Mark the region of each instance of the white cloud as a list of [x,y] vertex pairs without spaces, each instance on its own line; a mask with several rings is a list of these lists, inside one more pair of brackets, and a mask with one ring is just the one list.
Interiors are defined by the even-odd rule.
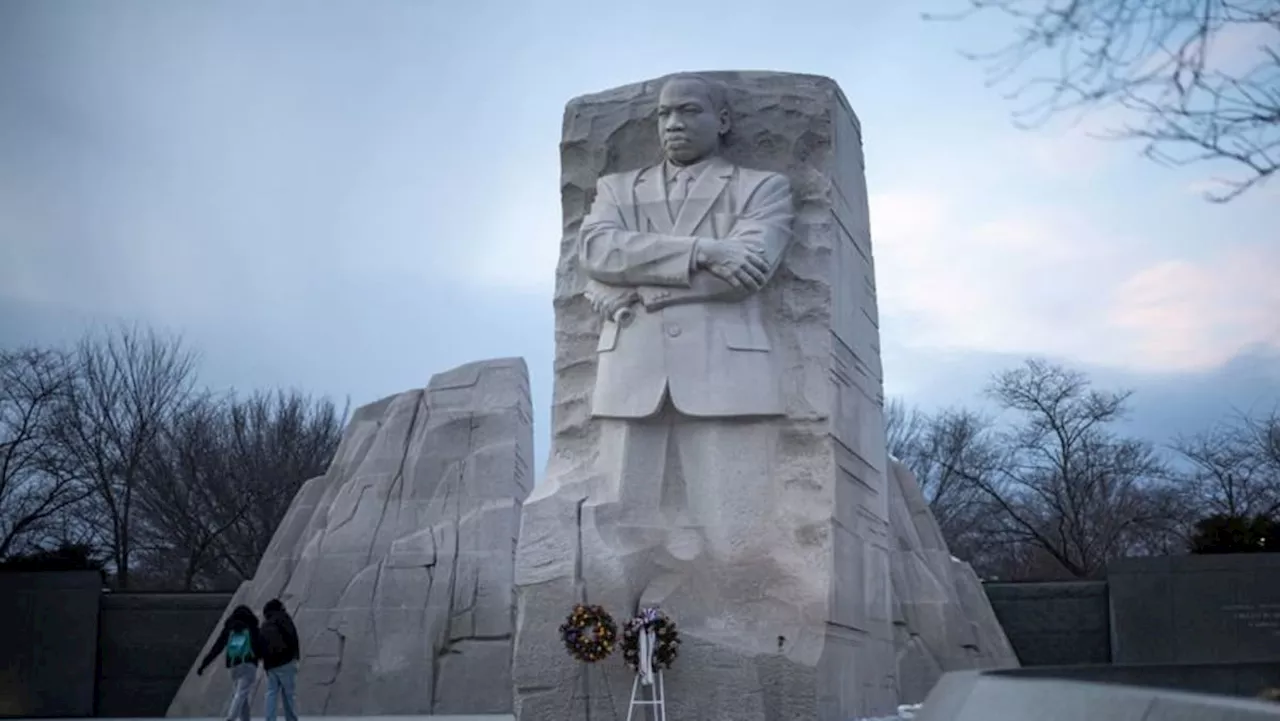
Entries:
[[1023,130],[1011,129],[1005,136],[982,145],[984,166],[1007,173],[1011,170],[1035,178],[1038,182],[1089,178],[1106,169],[1109,164],[1119,157],[1117,144],[1107,140],[1126,127],[1137,124],[1142,119],[1130,110],[1113,106],[1088,107],[1073,111],[1065,111],[1046,118],[1034,116],[1027,118],[1045,121]]
[[1280,248],[1254,246],[1229,249],[1218,257],[1197,264],[1186,260],[1167,260],[1152,264],[1131,276],[1115,290],[1107,318],[1109,325],[1129,332],[1128,345],[1150,363],[1163,369],[1194,371],[1219,367],[1244,347],[1265,346],[1280,350]]
[[[1095,235],[1071,232],[1069,219],[1053,219],[1026,209],[991,215],[938,194],[878,194],[871,197],[872,225],[882,312],[910,317],[917,336],[907,341],[911,345],[1004,352],[1053,351],[1070,344],[1061,315],[1078,315],[1080,300],[1088,300],[1062,278],[1115,254],[1110,244]],[[1048,315],[1060,316],[1050,323]]]
[[1237,23],[1225,25],[1211,38],[1208,59],[1211,69],[1231,76],[1240,77],[1254,69],[1261,63],[1270,65],[1272,60],[1267,51],[1280,41],[1280,29],[1273,24],[1259,22],[1246,24]]
[[1202,371],[1220,365],[1246,347],[1280,341],[1280,249],[1239,248],[1198,263],[1184,261],[1150,262],[1153,245],[1140,238],[1129,238],[1090,225],[1085,219],[1058,208],[989,204],[986,210],[974,208],[971,199],[925,192],[876,194],[871,197],[872,226],[884,329],[893,342],[917,349],[1053,355],[1090,363],[1146,372]]
[[1113,156],[1114,148],[1098,138],[1122,126],[1112,115],[1086,118],[1079,124],[1060,130],[1047,129],[1029,134],[1011,149],[1036,172],[1057,177],[1090,175],[1101,169]]

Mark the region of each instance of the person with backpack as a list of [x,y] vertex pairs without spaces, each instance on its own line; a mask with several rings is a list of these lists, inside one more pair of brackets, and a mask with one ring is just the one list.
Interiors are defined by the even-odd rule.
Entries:
[[227,716],[228,721],[249,721],[251,700],[254,689],[258,664],[263,657],[265,648],[260,632],[258,619],[248,606],[238,605],[228,617],[218,637],[198,668],[196,673],[200,676],[219,654],[225,652],[225,663],[231,674],[233,689]]
[[297,721],[295,690],[297,671],[297,663],[300,659],[300,646],[296,627],[280,599],[273,599],[264,604],[262,634],[264,645],[263,665],[267,678],[265,721],[276,721],[277,697],[282,701],[286,721]]

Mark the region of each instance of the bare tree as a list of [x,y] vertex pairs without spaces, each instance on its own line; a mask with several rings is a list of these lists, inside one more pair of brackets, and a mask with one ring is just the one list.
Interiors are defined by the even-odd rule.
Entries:
[[886,428],[890,452],[913,472],[952,553],[969,562],[982,574],[990,567],[992,504],[975,480],[988,477],[995,469],[1000,456],[989,420],[969,409],[946,409],[930,415],[894,399],[886,408]]
[[1001,540],[1039,548],[1073,577],[1090,577],[1102,570],[1107,562],[1130,551],[1137,540],[1168,525],[1170,509],[1163,505],[1164,496],[1157,492],[1163,469],[1152,449],[1145,442],[1116,435],[1108,427],[1123,417],[1130,393],[1093,390],[1084,374],[1037,360],[1027,360],[1022,367],[997,374],[986,393],[1003,409],[1016,415],[1016,420],[997,433],[1000,454],[988,475],[970,475],[969,480],[989,498],[999,512]]
[[911,466],[906,459],[916,452],[930,420],[928,415],[917,408],[909,406],[899,398],[893,398],[885,405],[884,415],[887,451],[890,455]]
[[240,493],[230,484],[234,473],[229,469],[227,400],[199,394],[186,402],[157,437],[147,453],[136,493],[137,513],[137,547],[144,562],[159,582],[188,591],[214,584],[223,566],[216,543],[248,512],[252,499]]
[[1175,440],[1172,447],[1184,461],[1185,469],[1174,473],[1182,488],[1188,532],[1195,523],[1212,515],[1230,522],[1261,518],[1276,520],[1280,515],[1280,415],[1273,411],[1266,415],[1253,416],[1237,414],[1200,433]]
[[84,487],[58,468],[49,447],[51,419],[71,384],[71,366],[66,354],[51,350],[28,349],[0,352],[0,558],[29,550],[50,536],[60,535],[54,527],[62,510],[84,498]]
[[986,63],[993,83],[1002,83],[1039,64],[1048,68],[1048,77],[1035,74],[1015,87],[1011,96],[1027,104],[1015,114],[1015,122],[1025,127],[1038,125],[1058,114],[1105,106],[1119,107],[1136,121],[1112,130],[1110,137],[1137,139],[1150,159],[1176,165],[1221,160],[1237,169],[1238,177],[1223,181],[1224,191],[1205,194],[1213,202],[1226,202],[1273,176],[1280,161],[1280,0],[968,0],[969,8],[958,14],[933,18],[962,19],[991,11],[1015,23],[1015,40],[993,51],[969,56]]
[[1280,476],[1256,443],[1258,439],[1246,418],[1217,425],[1196,435],[1177,439],[1173,446],[1190,467],[1178,475],[1203,515],[1218,514],[1235,517],[1263,515],[1269,516],[1280,510]]
[[244,577],[250,577],[294,497],[304,482],[325,473],[335,453],[345,424],[345,409],[341,414],[328,398],[314,399],[301,393],[280,391],[273,393],[259,392],[232,404],[230,415],[231,460],[237,474],[237,485],[254,498],[250,511],[236,527],[228,542],[226,560]]
[[1259,456],[1275,475],[1280,475],[1280,408],[1273,408],[1270,413],[1253,417],[1246,416],[1244,420],[1245,425],[1251,432]]
[[134,551],[135,494],[149,454],[165,429],[190,396],[194,375],[195,357],[184,348],[180,338],[122,326],[112,331],[86,335],[73,352],[74,371],[71,384],[59,407],[52,433],[63,467],[92,488],[96,512],[85,520],[95,525],[103,546],[107,548],[119,588],[128,588]]
[[341,438],[345,413],[340,414],[329,399],[316,399],[295,391],[255,394],[245,398],[201,396],[192,400],[175,417],[171,426],[157,439],[139,494],[139,518],[150,564],[183,588],[214,587],[229,579],[249,579],[299,488],[306,480],[324,474]]

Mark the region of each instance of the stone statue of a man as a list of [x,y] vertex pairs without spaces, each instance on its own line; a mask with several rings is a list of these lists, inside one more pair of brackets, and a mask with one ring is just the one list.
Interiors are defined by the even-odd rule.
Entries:
[[603,425],[596,471],[605,492],[592,500],[616,503],[618,528],[663,529],[662,533],[634,535],[623,544],[665,545],[679,561],[708,553],[720,563],[750,562],[754,549],[769,539],[762,513],[771,507],[770,466],[775,452],[777,423],[767,418],[784,414],[779,369],[758,293],[776,271],[791,239],[794,214],[791,185],[784,175],[735,166],[720,156],[722,137],[731,129],[725,89],[713,80],[681,75],[665,83],[659,98],[659,134],[665,160],[658,165],[599,178],[595,201],[580,230],[579,263],[589,279],[585,293],[595,309],[605,316],[597,348],[599,356],[591,412]]

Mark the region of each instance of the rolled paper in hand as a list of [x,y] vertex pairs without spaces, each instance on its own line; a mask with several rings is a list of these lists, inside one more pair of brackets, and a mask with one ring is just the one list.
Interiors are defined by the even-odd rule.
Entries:
[[634,316],[634,311],[629,306],[625,306],[614,311],[612,317],[613,323],[622,324],[629,322]]

